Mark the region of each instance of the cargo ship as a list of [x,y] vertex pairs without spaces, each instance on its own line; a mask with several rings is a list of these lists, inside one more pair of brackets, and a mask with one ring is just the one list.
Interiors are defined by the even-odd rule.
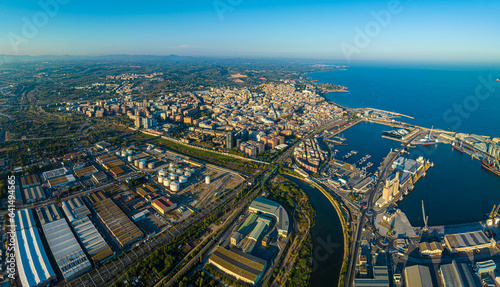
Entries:
[[492,163],[487,161],[488,160],[482,160],[482,167],[497,175],[498,176],[500,176],[500,168],[499,168]]
[[426,139],[422,139],[421,142],[422,140],[422,145],[434,145],[438,144],[438,140],[437,139],[433,140],[432,141],[431,136],[433,128],[434,127],[432,127]]
[[462,153],[464,152],[464,150],[461,146],[455,145],[457,144],[453,143],[452,146],[454,149]]

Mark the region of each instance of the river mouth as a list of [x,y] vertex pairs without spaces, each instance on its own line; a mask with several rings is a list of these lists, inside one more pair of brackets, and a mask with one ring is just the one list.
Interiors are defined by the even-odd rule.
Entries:
[[308,196],[312,206],[316,213],[314,226],[310,229],[312,242],[313,261],[312,272],[309,286],[338,286],[340,272],[342,267],[344,250],[343,231],[341,223],[337,213],[334,207],[321,191],[296,178],[284,175],[287,179],[297,184]]

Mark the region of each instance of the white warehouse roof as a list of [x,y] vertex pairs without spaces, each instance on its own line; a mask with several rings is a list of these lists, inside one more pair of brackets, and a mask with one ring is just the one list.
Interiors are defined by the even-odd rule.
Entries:
[[39,235],[37,228],[34,224],[32,211],[29,209],[16,212],[16,223],[17,227],[16,236],[16,252],[15,252],[18,271],[20,280],[23,287],[28,287],[33,286],[44,285],[49,282],[56,279],[56,275],[51,266]]

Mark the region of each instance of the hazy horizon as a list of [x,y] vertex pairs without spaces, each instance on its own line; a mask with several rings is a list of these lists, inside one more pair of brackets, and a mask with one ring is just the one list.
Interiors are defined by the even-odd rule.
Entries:
[[254,1],[234,0],[188,1],[180,3],[146,0],[137,5],[136,1],[123,1],[119,3],[103,3],[93,0],[83,2],[67,0],[44,0],[30,3],[8,0],[0,4],[2,19],[0,27],[0,54],[17,55],[72,55],[93,56],[123,54],[132,55],[166,55],[175,54],[181,56],[239,58],[287,58],[350,61],[440,62],[444,63],[463,62],[500,62],[500,22],[498,18],[500,2],[485,0],[470,2],[437,3],[433,1],[340,1],[334,2],[322,0],[310,1]]

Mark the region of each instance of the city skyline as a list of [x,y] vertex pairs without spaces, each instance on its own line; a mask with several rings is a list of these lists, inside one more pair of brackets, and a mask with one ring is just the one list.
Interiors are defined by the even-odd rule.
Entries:
[[345,61],[379,61],[470,62],[493,63],[500,61],[500,38],[496,37],[500,24],[496,16],[500,10],[500,4],[492,1],[442,3],[406,1],[359,1],[355,3],[344,1],[333,3],[322,1],[303,3],[299,1],[281,1],[270,3],[263,1],[222,0],[208,1],[191,1],[183,3],[167,3],[155,1],[147,1],[138,6],[133,1],[125,1],[119,5],[94,1],[81,2],[64,0],[50,0],[30,3],[7,1],[1,5],[3,23],[0,27],[0,53],[11,55],[87,55],[91,56],[113,54],[146,55],[166,55],[173,54],[184,56],[288,58],[326,59]]

